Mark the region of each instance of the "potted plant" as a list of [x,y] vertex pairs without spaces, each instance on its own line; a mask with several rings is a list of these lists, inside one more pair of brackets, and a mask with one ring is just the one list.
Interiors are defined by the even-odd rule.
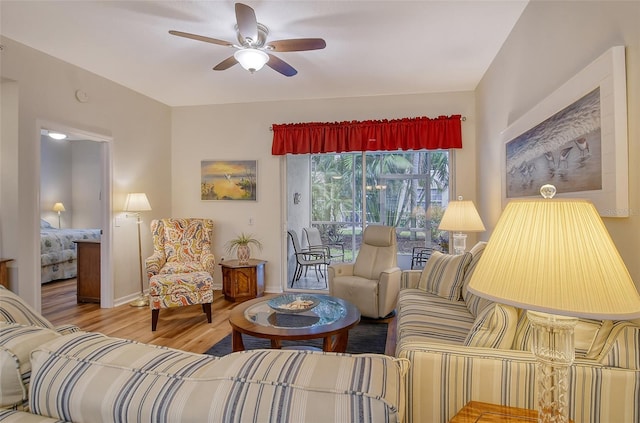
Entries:
[[241,233],[241,234],[230,240],[226,243],[226,247],[228,254],[233,254],[235,250],[237,259],[240,264],[247,264],[251,255],[251,245],[255,246],[260,250],[262,250],[262,244],[258,239],[254,238],[252,234]]

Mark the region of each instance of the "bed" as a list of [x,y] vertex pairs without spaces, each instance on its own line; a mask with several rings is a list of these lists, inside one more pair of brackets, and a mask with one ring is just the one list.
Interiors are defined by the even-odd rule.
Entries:
[[59,229],[52,227],[46,220],[41,220],[41,284],[55,280],[72,278],[77,276],[76,263],[77,262],[76,245],[73,241],[84,239],[94,239],[99,240],[101,236],[101,229]]

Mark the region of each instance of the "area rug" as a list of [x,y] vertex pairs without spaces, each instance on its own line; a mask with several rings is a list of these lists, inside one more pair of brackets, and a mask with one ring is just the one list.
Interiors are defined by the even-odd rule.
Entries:
[[[375,353],[384,354],[385,349],[388,325],[387,322],[364,319],[362,319],[359,324],[349,331],[348,343],[346,352],[355,354],[362,353]],[[215,356],[221,356],[226,355],[232,352],[231,335],[228,335],[204,353]],[[243,335],[243,342],[246,350],[255,349],[270,348],[270,340]],[[316,339],[300,341],[283,341],[281,346],[312,346],[322,349],[322,338]]]

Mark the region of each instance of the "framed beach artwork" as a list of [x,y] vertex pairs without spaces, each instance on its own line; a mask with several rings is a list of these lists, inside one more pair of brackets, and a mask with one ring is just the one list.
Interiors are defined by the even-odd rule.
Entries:
[[613,47],[585,68],[506,129],[501,135],[504,142],[503,159],[503,207],[512,198],[539,196],[539,188],[545,184],[555,185],[559,197],[589,198],[603,217],[629,217],[628,194],[628,164],[625,54],[625,47]]
[[233,200],[256,201],[257,195],[257,160],[203,160],[201,163],[201,200]]

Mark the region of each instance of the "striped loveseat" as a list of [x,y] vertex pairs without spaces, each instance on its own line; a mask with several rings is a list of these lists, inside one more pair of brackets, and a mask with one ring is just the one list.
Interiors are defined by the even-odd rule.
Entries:
[[[219,357],[197,354],[110,337],[95,333],[66,330],[63,335],[9,291],[0,289],[0,332],[0,422],[154,422],[400,422],[403,418],[403,395],[406,361],[382,355],[353,355],[294,350],[253,350]],[[30,319],[16,319],[13,313],[24,316],[25,310]]]
[[[434,253],[422,271],[403,271],[398,304],[396,357],[408,359],[406,422],[412,423],[446,423],[469,401],[479,401],[531,409],[535,409],[535,359],[530,349],[532,335],[526,313],[513,307],[493,303],[467,292],[466,286],[484,248],[485,243],[479,243],[466,255],[451,256]],[[569,396],[570,418],[577,423],[640,423],[640,325],[631,322],[579,320],[575,333],[576,360],[569,370]]]

